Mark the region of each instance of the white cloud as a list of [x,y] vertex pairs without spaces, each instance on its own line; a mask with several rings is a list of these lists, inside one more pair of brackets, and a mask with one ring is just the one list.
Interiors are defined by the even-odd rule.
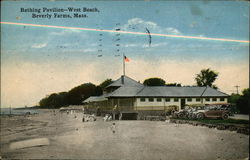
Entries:
[[30,47],[34,48],[43,48],[47,46],[47,43],[41,43],[39,44],[35,44]]
[[90,45],[88,46],[95,47],[99,45],[96,43],[91,43],[87,45]]
[[125,44],[122,46],[127,47],[134,47],[143,46],[141,44],[137,44],[133,43],[135,44]]
[[[129,47],[137,47],[148,48],[149,46],[149,44],[148,43],[144,44],[140,43],[129,43],[127,44],[122,45],[120,46]],[[160,43],[152,43],[150,46],[151,48],[154,47],[166,46],[168,43],[167,42],[164,42]]]
[[177,28],[169,27],[165,28],[160,26],[156,23],[151,21],[146,21],[140,18],[133,18],[128,20],[127,24],[125,24],[121,26],[121,30],[127,31],[146,32],[146,28],[152,33],[157,33],[174,34],[181,34],[181,33]]
[[192,29],[193,28],[197,26],[197,22],[195,21],[193,22],[189,25]]
[[136,27],[137,26],[146,28],[144,27],[147,27],[153,29],[159,28],[157,27],[159,26],[155,23],[150,21],[145,21],[140,18],[132,18],[134,19],[129,19],[127,24],[125,25],[127,29],[130,28]]
[[181,34],[181,32],[175,28],[169,27],[170,28],[166,28],[166,30],[168,33],[177,34]]
[[[151,47],[156,47],[165,46],[169,43],[165,42],[161,42],[163,43],[152,43],[150,46]],[[144,48],[148,48],[149,46],[148,44],[144,44],[143,47]]]
[[66,34],[62,31],[60,32],[52,32],[49,34],[59,36]]
[[76,33],[74,34],[78,34],[82,31],[81,30],[73,29],[65,29],[63,30],[62,30],[58,32],[53,32],[49,33],[52,35],[59,36],[69,35],[72,34]]
[[81,50],[83,52],[93,52],[98,50],[92,48],[89,48]]

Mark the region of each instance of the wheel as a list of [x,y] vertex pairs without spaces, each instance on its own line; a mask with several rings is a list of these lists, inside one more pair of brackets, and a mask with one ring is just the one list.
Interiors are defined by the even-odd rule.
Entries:
[[222,119],[225,120],[227,120],[229,116],[226,112],[225,114],[222,115]]
[[183,117],[187,119],[188,119],[188,113],[185,113],[187,114],[183,114],[185,115]]
[[197,118],[196,114],[192,114],[192,119],[196,119]]
[[183,113],[179,113],[178,116],[180,118],[184,118],[184,114]]
[[178,117],[176,113],[173,113],[172,116],[173,118],[177,118]]
[[191,113],[188,114],[188,119],[193,119],[193,114]]
[[197,119],[201,120],[204,119],[204,114],[202,113],[198,113],[197,115]]

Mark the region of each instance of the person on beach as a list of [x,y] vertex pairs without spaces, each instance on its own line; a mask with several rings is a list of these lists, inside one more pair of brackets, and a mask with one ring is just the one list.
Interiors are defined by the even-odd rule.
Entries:
[[112,120],[112,116],[110,115],[109,115],[107,120],[110,121]]
[[113,135],[116,131],[116,124],[114,122],[111,127],[111,128]]
[[107,114],[103,117],[103,121],[106,121],[104,122],[108,121],[109,115]]

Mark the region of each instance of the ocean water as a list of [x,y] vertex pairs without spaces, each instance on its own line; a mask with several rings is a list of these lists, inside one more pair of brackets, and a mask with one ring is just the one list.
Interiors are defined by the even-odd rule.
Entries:
[[18,109],[10,108],[12,109],[8,108],[0,108],[0,115],[10,115],[10,114],[14,115],[18,115],[33,114],[38,114],[39,112],[35,109]]

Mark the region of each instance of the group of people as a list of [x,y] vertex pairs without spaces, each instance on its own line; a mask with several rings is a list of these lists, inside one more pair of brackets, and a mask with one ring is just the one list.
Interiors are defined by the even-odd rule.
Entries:
[[[83,115],[82,122],[96,121],[96,118],[94,114],[90,115]],[[112,115],[108,114],[107,114],[103,117],[103,121],[107,122],[105,121],[111,121],[112,119]],[[111,130],[113,134],[116,133],[116,124],[114,121],[110,127]]]
[[86,115],[88,116],[84,115],[83,114],[82,122],[95,121],[96,121],[96,118],[94,114],[90,115]]

